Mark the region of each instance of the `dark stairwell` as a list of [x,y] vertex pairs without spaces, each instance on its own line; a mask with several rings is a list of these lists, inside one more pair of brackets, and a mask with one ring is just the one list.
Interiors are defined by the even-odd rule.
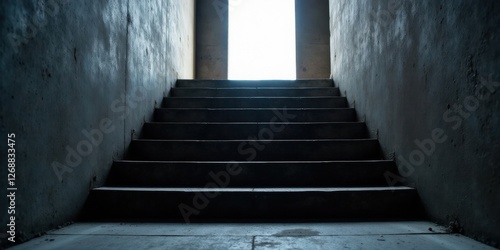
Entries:
[[[78,223],[64,227],[78,219],[89,194],[95,199],[95,187],[184,188],[220,187],[209,174],[227,171],[226,159],[239,162],[224,189],[233,188],[304,188],[388,186],[387,181],[364,170],[396,174],[395,166],[388,172],[387,162],[371,163],[369,168],[340,163],[311,162],[313,157],[294,147],[294,164],[271,160],[272,151],[287,150],[277,143],[295,133],[297,140],[314,138],[313,126],[292,120],[280,131],[281,126],[269,127],[274,111],[260,125],[238,124],[239,129],[232,131],[233,124],[206,121],[204,127],[192,122],[144,123],[154,121],[152,110],[161,106],[164,97],[192,91],[185,87],[172,88],[178,79],[227,79],[227,6],[239,1],[217,0],[37,1],[0,1],[0,28],[3,34],[0,49],[2,81],[0,85],[0,130],[3,135],[16,134],[16,230],[0,232],[0,248],[31,240],[15,249],[86,249],[109,249],[115,239],[115,248],[147,249],[145,234],[157,236],[162,246],[177,242],[181,250],[195,242],[210,249],[225,249],[229,247],[206,247],[214,231],[221,232],[223,243],[232,235],[233,225],[164,223],[156,231],[144,223]],[[376,159],[394,159],[401,176],[394,175],[393,183],[415,187],[429,222],[411,221],[359,223],[326,223],[327,231],[297,223],[267,231],[261,224],[241,223],[240,240],[251,249],[260,244],[289,241],[281,231],[305,228],[318,231],[321,237],[299,238],[309,248],[319,241],[335,244],[341,233],[351,240],[348,246],[373,246],[372,242],[385,243],[382,249],[404,245],[411,249],[436,249],[445,244],[450,249],[467,248],[463,238],[451,233],[458,232],[495,247],[500,243],[500,174],[500,90],[500,25],[500,2],[493,0],[469,1],[404,1],[296,0],[297,78],[333,78],[362,123],[348,124],[315,124],[323,138],[354,139],[351,133],[344,133],[346,126],[368,131],[356,139],[376,138],[382,152]],[[224,149],[214,148],[188,163],[142,162],[145,158],[132,149],[129,159],[124,154],[134,139],[200,140],[210,130],[223,131],[227,139],[239,139],[272,138],[267,129],[275,130],[271,143],[247,141],[240,156],[235,142],[228,151],[237,156],[214,162],[207,157],[219,158]],[[115,214],[118,210],[102,207],[103,212],[112,211],[115,218],[99,212],[92,214],[92,203],[87,203],[86,220],[183,221],[178,206],[160,216]],[[196,210],[186,210],[191,220],[222,219],[208,214],[228,193],[213,193],[207,202],[199,195],[195,205],[192,199],[201,193],[192,192],[182,202]],[[205,90],[206,96],[251,93],[256,97],[274,91],[254,90]],[[3,198],[1,222],[6,225],[12,220],[7,211],[9,199]],[[114,206],[129,212],[134,198],[119,200]],[[315,211],[307,215],[318,221],[339,219]],[[351,220],[386,220],[383,216],[351,216]],[[164,111],[185,120],[187,112]],[[310,117],[327,118],[321,111],[310,112]],[[178,106],[173,98],[163,104],[165,108]],[[125,237],[117,227],[128,227],[130,237]],[[7,144],[3,144],[1,159],[7,160]],[[206,140],[220,140],[225,137],[214,133]],[[314,88],[306,91],[326,94],[329,90]],[[96,144],[88,134],[103,134]],[[292,221],[293,215],[283,214],[281,221]],[[269,98],[262,99],[248,103],[259,106]],[[332,149],[330,156],[348,157]],[[0,168],[1,176],[8,177],[8,168]],[[377,236],[395,239],[384,241],[373,238],[374,232]],[[275,103],[281,113],[285,104],[280,101]],[[297,210],[290,206],[276,214]],[[395,210],[405,202],[399,201],[392,205]],[[204,118],[218,119],[214,110],[212,114]],[[5,193],[9,181],[1,181]],[[314,150],[314,157],[321,156],[321,150]],[[306,90],[279,90],[291,93]],[[308,162],[296,162],[306,156]],[[320,209],[334,208],[319,204]],[[320,170],[333,172],[319,175]],[[138,210],[148,208],[140,203]],[[401,218],[413,215],[408,211]],[[179,229],[166,232],[171,226]],[[309,171],[298,174],[304,167]],[[336,206],[343,203],[331,201]]]
[[347,106],[346,97],[339,97],[339,91],[330,80],[269,81],[179,80],[169,96],[164,99],[162,108],[155,109],[154,122],[146,123],[140,139],[132,141],[127,158],[114,163],[105,186],[92,190],[82,219],[90,221],[209,221],[317,220],[321,221],[340,220],[404,220],[422,218],[422,211],[416,189],[403,186],[389,186],[386,173],[398,173],[394,161],[382,159],[378,141],[368,137],[365,123],[357,121],[354,109]]

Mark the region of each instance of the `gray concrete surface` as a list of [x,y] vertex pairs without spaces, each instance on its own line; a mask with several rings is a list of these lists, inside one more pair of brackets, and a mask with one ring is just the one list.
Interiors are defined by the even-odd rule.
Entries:
[[295,0],[296,32],[296,75],[297,79],[326,78],[330,78],[330,59],[329,24],[328,0]]
[[[0,132],[2,140],[6,140],[7,133],[16,133],[16,199],[15,209],[17,240],[24,240],[75,219],[92,187],[102,185],[114,159],[121,159],[132,137],[136,135],[144,122],[150,120],[155,107],[159,107],[163,98],[177,78],[192,78],[194,69],[194,0],[172,1],[141,1],[137,0],[81,1],[53,0],[13,1],[0,1],[0,28],[2,36],[0,43],[0,73],[2,77],[0,85]],[[1,181],[0,217],[2,246],[7,242],[5,231],[8,221],[6,191],[7,168],[3,166],[0,170]],[[0,161],[7,162],[7,143],[0,143]]]
[[231,8],[229,0],[196,0],[196,79],[228,79],[228,20],[229,8]]
[[12,250],[35,249],[45,250],[52,249],[201,249],[327,249],[447,249],[453,250],[460,249],[494,249],[488,246],[458,234],[448,234],[444,228],[430,222],[414,221],[402,222],[316,223],[270,224],[184,224],[148,223],[137,224],[123,223],[77,223],[11,248]]
[[331,60],[333,79],[357,111],[360,118],[366,121],[371,134],[378,137],[386,155],[397,160],[402,178],[391,177],[391,182],[402,181],[417,188],[428,213],[434,219],[446,225],[452,223],[456,229],[496,246],[500,246],[500,167],[500,70],[500,14],[500,2],[493,0],[470,1],[460,0],[391,1],[380,0],[368,1],[330,0]]

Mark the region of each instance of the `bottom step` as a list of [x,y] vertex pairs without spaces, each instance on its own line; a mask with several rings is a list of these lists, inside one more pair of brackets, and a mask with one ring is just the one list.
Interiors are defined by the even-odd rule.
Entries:
[[410,219],[421,218],[422,212],[416,190],[408,187],[374,187],[352,188],[142,188],[105,187],[93,189],[83,213],[83,220],[136,221],[183,221],[190,222],[200,220],[278,220],[282,219],[329,220],[363,219],[367,220],[388,219]]

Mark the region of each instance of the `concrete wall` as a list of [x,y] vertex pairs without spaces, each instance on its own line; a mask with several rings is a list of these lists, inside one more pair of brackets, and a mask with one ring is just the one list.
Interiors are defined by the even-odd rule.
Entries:
[[[0,146],[0,162],[7,162],[7,133],[15,133],[16,167],[16,191],[15,209],[17,240],[21,241],[76,219],[90,189],[103,184],[113,159],[121,159],[132,137],[137,136],[144,122],[152,117],[153,109],[158,106],[177,78],[193,78],[194,66],[194,0],[162,1],[118,0],[96,1],[38,0],[24,1],[8,0],[0,2],[0,27],[2,34],[0,49],[0,72],[2,76],[0,87],[0,134],[3,142]],[[1,240],[5,245],[5,226],[8,222],[6,191],[7,168],[0,169],[2,197],[0,207],[2,229]]]
[[403,181],[407,184],[417,187],[426,209],[432,219],[446,225],[451,222],[452,228],[498,247],[500,243],[500,162],[500,45],[500,2],[493,0],[470,1],[466,0],[428,0],[422,1],[376,0],[370,1],[330,0],[331,60],[333,78],[368,125],[374,136],[378,136],[386,154],[395,159],[400,169],[401,179],[390,178],[391,182]]
[[229,0],[196,0],[196,19],[196,79],[221,79],[223,80],[228,78],[228,15],[230,6]]
[[328,21],[329,19],[328,4],[328,0],[295,0],[296,24],[296,73],[297,79],[326,78],[330,78],[330,44],[329,40],[330,36]]

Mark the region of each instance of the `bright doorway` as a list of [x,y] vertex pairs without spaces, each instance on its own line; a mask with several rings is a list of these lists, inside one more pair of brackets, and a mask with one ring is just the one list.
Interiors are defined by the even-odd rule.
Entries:
[[295,0],[229,0],[229,24],[228,79],[233,80],[291,79],[296,79],[295,26]]

